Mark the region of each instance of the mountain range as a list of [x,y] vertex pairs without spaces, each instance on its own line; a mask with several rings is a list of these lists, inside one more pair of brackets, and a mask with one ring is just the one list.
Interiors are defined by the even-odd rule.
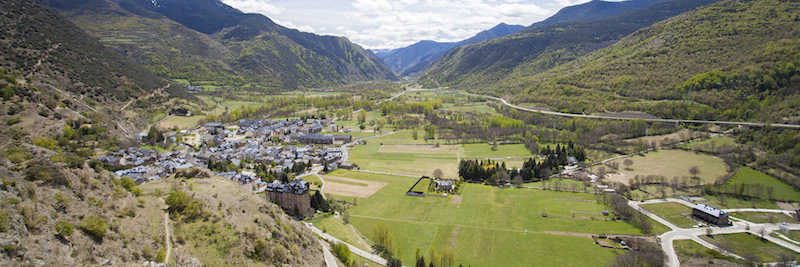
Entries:
[[407,47],[377,52],[375,54],[383,60],[391,68],[404,76],[415,76],[423,71],[432,63],[443,56],[451,49],[491,39],[513,34],[523,30],[569,21],[586,21],[600,19],[616,15],[628,11],[648,6],[657,3],[663,2],[666,0],[632,0],[620,2],[613,2],[595,0],[579,5],[565,7],[549,18],[526,27],[518,25],[510,25],[502,23],[488,30],[481,32],[470,38],[457,42],[439,42],[424,40]]
[[454,49],[428,68],[419,82],[428,86],[448,86],[507,98],[513,102],[575,113],[611,112],[635,110],[666,118],[785,122],[798,122],[798,114],[791,107],[797,103],[798,69],[798,26],[800,5],[796,2],[771,0],[749,1],[699,1],[673,0],[626,12],[616,16],[592,21],[564,22],[526,30],[516,34]]
[[99,38],[101,42],[145,66],[165,78],[186,80],[190,82],[214,81],[218,85],[242,86],[246,85],[270,89],[289,89],[326,86],[362,81],[397,80],[398,76],[370,52],[342,37],[322,36],[282,27],[263,15],[243,13],[217,0],[165,0],[155,1],[133,0],[40,0],[45,4],[55,9],[81,27]]

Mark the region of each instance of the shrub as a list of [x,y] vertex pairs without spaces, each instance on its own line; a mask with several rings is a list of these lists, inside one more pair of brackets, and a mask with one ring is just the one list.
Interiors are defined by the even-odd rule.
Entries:
[[168,209],[171,213],[176,212],[180,213],[189,205],[190,201],[189,197],[182,191],[177,190],[170,193],[169,195],[165,200],[166,204],[168,205]]
[[6,213],[5,211],[0,211],[0,232],[5,232],[8,228],[9,221],[9,217]]
[[12,117],[7,120],[6,124],[10,126],[11,125],[13,125],[17,123],[21,122],[21,121],[20,117]]
[[60,220],[55,223],[55,231],[60,235],[64,237],[68,237],[72,235],[74,232],[74,227],[71,223],[61,220]]
[[84,160],[83,158],[75,154],[69,153],[59,153],[51,156],[51,161],[56,162],[61,162],[66,163],[69,168],[75,169],[80,168],[83,166]]
[[33,141],[33,144],[47,149],[54,149],[57,147],[58,143],[56,140],[51,137],[40,137],[42,138],[38,138]]
[[5,154],[3,155],[13,163],[18,164],[23,162],[32,158],[32,156],[29,152],[22,148],[14,145],[7,147]]
[[52,165],[52,163],[46,160],[39,160],[35,162],[29,162],[26,167],[25,172],[25,178],[31,181],[35,181],[39,180],[50,184],[57,185],[63,185],[69,187],[71,184],[68,178],[58,170],[58,168]]
[[89,235],[97,241],[101,241],[104,237],[106,233],[108,227],[106,219],[98,215],[90,216],[82,220],[81,228],[85,233]]
[[156,254],[156,258],[155,261],[158,262],[162,263],[165,262],[165,258],[166,254],[165,250],[162,248],[163,249],[159,249]]
[[60,193],[56,193],[54,197],[54,198],[56,201],[56,209],[63,211],[64,211],[69,207],[70,201],[70,200],[65,197]]

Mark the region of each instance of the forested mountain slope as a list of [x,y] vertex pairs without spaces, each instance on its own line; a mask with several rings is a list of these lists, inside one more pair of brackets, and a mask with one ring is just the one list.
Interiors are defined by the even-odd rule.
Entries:
[[587,21],[600,19],[610,17],[628,11],[648,6],[654,4],[667,1],[668,0],[631,0],[618,2],[614,2],[598,0],[593,0],[589,2],[573,6],[564,7],[552,16],[542,21],[534,23],[526,28],[532,28],[556,24],[556,23],[568,21]]
[[431,65],[419,81],[425,86],[443,86],[478,87],[500,81],[513,72],[538,73],[575,59],[587,53],[610,45],[639,29],[704,5],[716,2],[718,0],[673,0],[626,12],[613,17],[591,21],[564,22],[547,26],[533,28],[511,35],[454,49]]
[[343,37],[321,36],[286,28],[276,24],[263,15],[243,13],[217,0],[186,1],[172,0],[159,1],[105,0],[80,1],[76,0],[40,0],[57,9],[80,26],[98,36],[102,42],[143,64],[163,77],[174,79],[186,79],[191,82],[202,81],[213,81],[221,85],[242,86],[248,84],[264,88],[291,89],[303,87],[314,87],[362,81],[381,80],[396,80],[398,76],[372,54]]
[[541,103],[570,112],[592,112],[638,110],[669,118],[704,119],[797,123],[800,103],[800,35],[800,3],[790,1],[761,0],[757,1],[726,1],[687,13],[636,32],[610,47],[592,53],[544,73],[531,75],[523,71],[516,72],[498,84],[499,92],[514,93],[514,101]]

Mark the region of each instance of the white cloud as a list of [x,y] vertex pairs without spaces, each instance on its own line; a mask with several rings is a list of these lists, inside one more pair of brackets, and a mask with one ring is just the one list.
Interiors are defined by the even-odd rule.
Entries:
[[287,27],[317,33],[344,36],[365,47],[379,49],[403,47],[422,40],[447,41],[459,41],[470,37],[479,32],[490,28],[500,23],[517,24],[526,26],[546,18],[565,6],[587,2],[590,0],[221,0],[227,4],[246,12],[261,13],[268,16],[278,23]]

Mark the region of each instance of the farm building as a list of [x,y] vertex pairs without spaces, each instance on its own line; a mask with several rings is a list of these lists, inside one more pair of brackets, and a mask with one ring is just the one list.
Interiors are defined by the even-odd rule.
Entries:
[[720,226],[726,226],[730,225],[730,222],[728,214],[720,210],[704,204],[696,204],[692,211],[692,216],[700,219],[707,222]]
[[266,186],[265,193],[267,199],[281,207],[285,211],[290,214],[304,217],[308,217],[313,215],[315,211],[311,207],[310,201],[309,186],[309,182],[299,179],[295,179],[288,183],[284,184],[271,183]]
[[440,179],[436,179],[435,182],[437,192],[438,191],[444,191],[448,192],[454,190],[454,182],[451,180]]

